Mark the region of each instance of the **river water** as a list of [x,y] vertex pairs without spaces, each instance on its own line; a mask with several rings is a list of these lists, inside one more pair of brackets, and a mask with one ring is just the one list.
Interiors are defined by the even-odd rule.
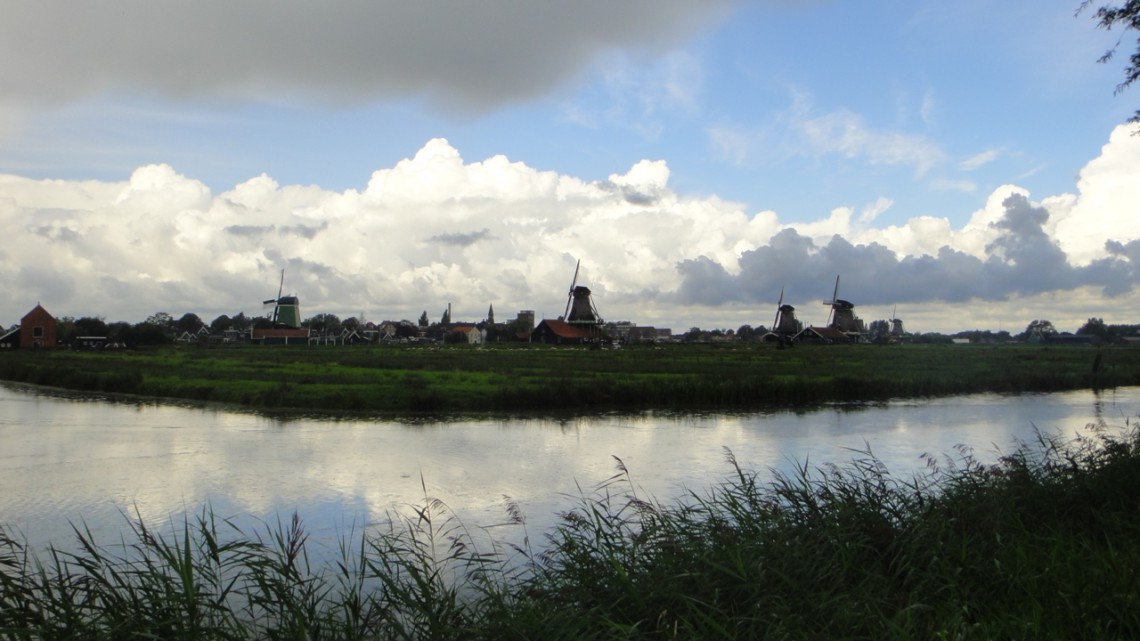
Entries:
[[1072,435],[1098,420],[1117,427],[1140,414],[1140,388],[1023,395],[985,394],[939,399],[825,407],[801,412],[664,415],[655,413],[564,418],[473,418],[407,421],[272,417],[251,413],[152,403],[113,402],[0,385],[0,527],[35,546],[74,544],[71,524],[84,524],[101,541],[118,541],[130,517],[169,527],[207,507],[244,527],[272,525],[299,513],[314,544],[334,548],[341,537],[423,504],[426,497],[443,501],[465,525],[489,526],[506,521],[508,500],[522,510],[531,539],[554,524],[557,512],[577,506],[579,499],[617,472],[620,458],[639,497],[668,502],[690,490],[698,493],[732,474],[727,451],[746,469],[790,471],[798,464],[846,463],[867,450],[902,478],[926,467],[922,455],[953,455],[958,445],[971,446],[977,459],[992,461],[1038,433]]

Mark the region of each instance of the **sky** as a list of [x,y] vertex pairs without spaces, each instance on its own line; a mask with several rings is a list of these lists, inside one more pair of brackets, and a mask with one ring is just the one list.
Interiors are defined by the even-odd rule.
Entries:
[[[1136,33],[1100,30],[1076,0],[941,1],[639,0],[550,3],[353,0],[42,1],[9,3],[0,32],[0,323],[11,326],[38,302],[55,315],[138,322],[154,314],[263,315],[262,301],[283,292],[299,296],[304,318],[322,312],[371,320],[439,318],[450,303],[454,321],[510,320],[521,309],[549,319],[561,316],[577,264],[602,318],[683,330],[771,325],[781,294],[805,324],[824,325],[835,285],[866,322],[898,316],[911,332],[1022,331],[1031,320],[1048,319],[1061,331],[1074,331],[1092,316],[1110,323],[1140,323],[1140,126],[1126,123],[1140,103],[1140,87],[1115,92]],[[1117,59],[1097,61],[1119,41]]]

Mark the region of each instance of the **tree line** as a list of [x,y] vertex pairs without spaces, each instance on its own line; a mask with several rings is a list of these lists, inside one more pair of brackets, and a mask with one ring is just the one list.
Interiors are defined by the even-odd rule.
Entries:
[[[262,316],[248,317],[242,311],[232,316],[223,314],[206,323],[196,313],[186,313],[177,318],[165,312],[156,312],[141,322],[133,324],[121,321],[109,322],[100,317],[62,317],[57,320],[57,335],[61,344],[75,344],[85,337],[99,337],[120,345],[141,346],[169,344],[179,336],[199,334],[203,328],[208,328],[210,333],[219,335],[231,329],[246,334],[252,329],[272,328],[272,319]],[[934,332],[906,334],[907,341],[917,343],[948,343],[956,339],[966,339],[973,343],[1032,342],[1048,340],[1063,335],[1050,320],[1034,319],[1022,331],[1015,334],[1005,330],[971,329],[949,334]],[[450,331],[452,325],[445,312],[438,322],[430,322],[425,311],[416,322],[405,320],[394,322],[395,339],[410,339],[423,337],[442,342],[467,340]],[[763,325],[745,324],[736,329],[705,329],[694,327],[676,337],[684,342],[759,341],[769,330]],[[1101,343],[1118,342],[1126,337],[1140,336],[1140,324],[1111,324],[1098,317],[1089,318],[1073,335],[1092,338]],[[366,322],[354,317],[342,318],[332,313],[318,313],[302,321],[302,326],[319,335],[363,330]],[[477,327],[487,331],[489,340],[511,340],[530,330],[517,319],[503,324],[475,323]],[[890,326],[888,320],[880,319],[868,323],[867,339],[872,342],[887,340]]]

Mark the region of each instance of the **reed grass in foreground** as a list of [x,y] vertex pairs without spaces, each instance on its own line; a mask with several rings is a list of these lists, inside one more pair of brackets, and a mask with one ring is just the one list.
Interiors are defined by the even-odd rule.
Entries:
[[[9,539],[0,548],[0,639],[889,639],[1140,639],[1140,429],[1127,423],[1122,430],[1098,426],[1071,440],[1041,437],[991,464],[980,464],[965,447],[952,456],[929,457],[926,472],[906,479],[894,477],[867,451],[846,466],[801,467],[791,475],[748,471],[728,454],[731,476],[713,488],[668,505],[639,496],[630,474],[619,461],[617,473],[562,516],[539,553],[523,545],[496,544],[488,529],[470,529],[431,499],[379,531],[344,540],[338,561],[318,568],[308,560],[303,522],[298,517],[259,532],[242,532],[206,509],[183,524],[178,535],[164,537],[135,522],[132,539],[121,546],[101,545],[78,527],[79,552],[52,551],[42,558]],[[512,507],[508,521],[525,535],[523,517]]]

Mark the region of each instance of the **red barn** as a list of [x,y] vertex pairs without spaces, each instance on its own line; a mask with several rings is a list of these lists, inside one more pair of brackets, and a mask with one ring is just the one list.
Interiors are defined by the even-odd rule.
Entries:
[[595,342],[608,340],[608,336],[595,325],[572,324],[561,320],[544,319],[531,333],[531,342],[536,343],[563,345],[577,345],[589,342]]
[[58,346],[56,319],[38,303],[35,307],[22,318],[20,324],[20,348],[53,348]]

